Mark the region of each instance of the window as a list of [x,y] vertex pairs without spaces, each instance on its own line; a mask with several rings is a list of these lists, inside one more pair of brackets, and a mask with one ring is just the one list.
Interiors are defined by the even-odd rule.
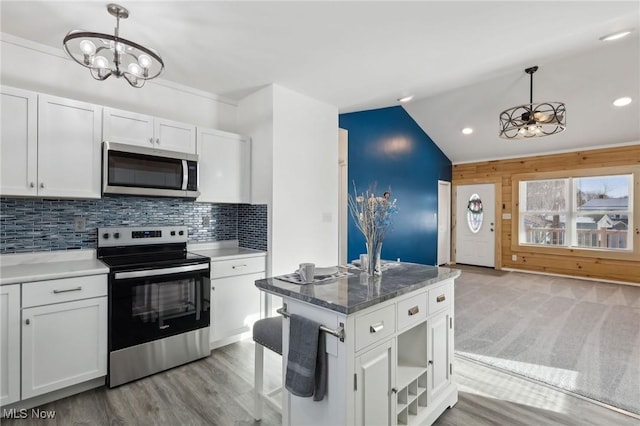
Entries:
[[633,251],[633,174],[622,174],[618,175],[596,176],[551,179],[519,180],[519,245],[532,245],[627,251]]

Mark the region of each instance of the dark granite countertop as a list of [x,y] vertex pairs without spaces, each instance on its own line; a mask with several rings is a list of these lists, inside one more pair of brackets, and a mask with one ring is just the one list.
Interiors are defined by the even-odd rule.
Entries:
[[383,271],[381,277],[370,277],[356,269],[342,267],[338,270],[351,272],[352,275],[321,283],[301,285],[273,278],[257,280],[255,284],[258,288],[271,294],[300,300],[344,314],[350,314],[404,294],[460,275],[461,270],[410,263],[401,263],[396,266]]

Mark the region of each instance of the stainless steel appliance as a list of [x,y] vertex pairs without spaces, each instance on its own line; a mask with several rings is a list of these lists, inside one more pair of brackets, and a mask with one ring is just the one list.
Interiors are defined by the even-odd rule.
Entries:
[[109,142],[103,142],[103,194],[112,194],[143,195],[195,198],[200,195],[198,184],[199,176],[197,155]]
[[98,229],[98,258],[109,266],[108,293],[108,386],[112,387],[204,357],[209,356],[210,294],[210,258],[186,251],[188,231],[186,226],[149,226],[145,227],[111,227]]

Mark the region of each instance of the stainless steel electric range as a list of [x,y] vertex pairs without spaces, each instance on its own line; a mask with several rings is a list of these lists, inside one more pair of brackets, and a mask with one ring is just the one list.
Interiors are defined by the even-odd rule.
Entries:
[[187,251],[188,230],[186,226],[148,226],[144,227],[111,227],[98,229],[98,258],[109,266],[108,293],[108,387],[114,387],[209,355],[210,296],[210,258]]

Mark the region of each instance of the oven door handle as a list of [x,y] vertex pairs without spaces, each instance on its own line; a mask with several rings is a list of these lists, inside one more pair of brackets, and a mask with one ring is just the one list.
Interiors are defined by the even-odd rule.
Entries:
[[116,272],[113,277],[117,280],[121,279],[138,278],[155,276],[172,274],[179,273],[190,272],[194,271],[205,270],[209,268],[209,264],[198,264],[194,265],[190,265],[157,269],[136,271],[124,272]]

